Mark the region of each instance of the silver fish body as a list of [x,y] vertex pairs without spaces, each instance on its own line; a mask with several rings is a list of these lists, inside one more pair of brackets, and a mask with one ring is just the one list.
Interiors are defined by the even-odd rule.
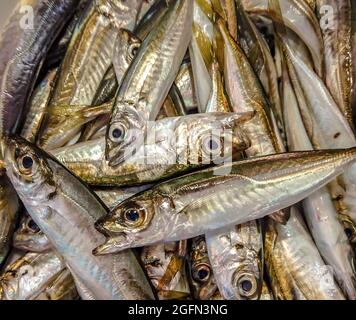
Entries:
[[106,157],[112,166],[120,164],[138,146],[142,143],[142,139],[146,134],[147,122],[155,119],[175,79],[189,43],[192,17],[192,2],[185,0],[180,0],[172,4],[156,28],[150,32],[140,47],[133,62],[128,70],[120,87],[107,132],[106,141]]
[[92,249],[102,241],[103,236],[95,230],[93,221],[106,214],[106,209],[98,199],[74,176],[61,165],[44,153],[21,138],[7,138],[4,146],[7,171],[11,181],[29,213],[37,224],[50,240],[53,246],[64,259],[75,280],[80,296],[84,299],[148,299],[153,298],[152,291],[138,262],[132,251],[126,251],[119,255],[98,259],[92,255]]
[[[95,254],[113,253],[131,247],[148,245],[164,241],[176,241],[194,237],[211,231],[261,218],[274,212],[294,204],[303,199],[332,180],[355,162],[356,158],[355,148],[347,150],[338,150],[289,153],[264,157],[241,161],[203,170],[161,183],[146,191],[125,201],[96,223],[98,229],[109,237],[106,242],[95,250]],[[160,228],[165,224],[165,229]]]

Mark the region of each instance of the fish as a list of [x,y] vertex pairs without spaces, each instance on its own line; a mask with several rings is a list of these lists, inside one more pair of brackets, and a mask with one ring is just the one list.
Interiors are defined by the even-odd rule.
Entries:
[[47,285],[63,271],[65,267],[65,262],[53,251],[49,251],[44,253],[28,253],[23,257],[17,260],[12,264],[8,266],[0,278],[0,300],[32,300],[36,298],[36,296],[43,292]]
[[[207,249],[209,253],[210,264],[214,272],[214,277],[219,289],[221,296],[228,300],[235,299],[255,299],[259,297],[261,293],[262,282],[263,272],[262,274],[263,264],[261,261],[262,241],[262,237],[258,227],[258,222],[252,221],[241,225],[230,227],[205,234]],[[213,84],[213,90],[207,106],[206,112],[216,111],[227,112],[231,111],[231,106],[226,95],[222,81],[222,76],[219,70],[219,62],[214,58],[211,71]]]
[[146,190],[152,186],[151,184],[146,184],[148,185],[143,185],[134,187],[124,188],[112,188],[94,189],[94,192],[109,209],[110,209],[116,206],[125,200],[136,194],[145,190]]
[[76,27],[78,23],[89,4],[90,0],[79,0],[79,3],[75,10],[73,15],[66,25],[59,34],[49,50],[46,56],[42,67],[40,72],[39,79],[41,79],[41,75],[48,72],[48,70],[57,69],[60,65],[64,57],[67,50]]
[[139,21],[133,31],[136,37],[142,41],[144,40],[151,31],[156,28],[163,17],[167,12],[171,4],[175,1],[171,0],[158,0],[153,2],[152,4]]
[[356,148],[348,149],[287,153],[261,157],[228,163],[216,167],[201,170],[173,179],[160,183],[145,191],[124,201],[107,215],[99,219],[95,225],[97,230],[106,235],[106,241],[92,252],[97,255],[113,253],[132,247],[138,247],[168,241],[176,241],[191,238],[221,228],[240,224],[266,216],[276,211],[292,205],[305,198],[331,181],[354,163],[356,159]]
[[[1,46],[5,50],[1,50],[0,59],[2,62],[0,69],[0,136],[15,132],[22,121],[22,113],[25,111],[28,100],[34,86],[41,66],[53,42],[71,17],[80,0],[67,0],[63,1],[49,0],[20,0],[10,17],[0,37]],[[33,20],[27,18],[22,9],[29,5],[33,10]],[[22,21],[25,16],[28,23]]]
[[12,241],[12,236],[14,232],[20,206],[19,200],[14,189],[12,187],[10,181],[5,177],[7,176],[2,176],[0,180],[0,266],[2,265],[6,258],[9,252]]
[[[355,299],[355,275],[354,264],[355,258],[347,237],[341,224],[338,218],[338,213],[333,203],[332,198],[328,189],[324,187],[303,200],[304,215],[311,234],[321,255],[330,268],[332,268],[336,279],[341,289],[349,299]],[[298,103],[293,91],[285,64],[284,65],[283,83],[284,101],[285,108],[284,114],[288,140],[289,150],[293,151],[298,150],[313,150],[313,146],[307,134],[299,109]]]
[[66,147],[51,151],[51,154],[67,167],[71,171],[87,183],[91,185],[102,186],[131,186],[144,183],[149,183],[173,176],[179,173],[186,172],[194,168],[218,163],[232,157],[235,153],[245,149],[249,146],[249,142],[240,129],[240,123],[249,118],[232,112],[228,114],[220,113],[213,113],[211,114],[196,114],[179,117],[171,117],[156,121],[146,142],[132,157],[119,166],[112,167],[105,158],[105,138]]
[[[192,38],[189,47],[189,55],[191,64],[192,72],[193,87],[199,112],[204,112],[210,96],[211,95],[212,87],[211,76],[209,72],[211,69],[212,57],[211,53],[214,39],[214,32],[213,25],[209,17],[203,9],[199,1],[195,0],[193,8],[193,23]],[[210,10],[212,10],[211,4],[208,4]]]
[[79,298],[78,294],[73,277],[72,276],[68,269],[65,269],[37,296],[33,300],[76,300]]
[[[327,87],[339,108],[349,123],[352,128],[354,127],[352,119],[351,99],[352,81],[351,32],[351,0],[345,0],[338,1],[332,0],[317,0],[316,3],[324,42],[325,75],[324,79]],[[331,8],[332,12],[325,10]]]
[[291,208],[291,216],[286,225],[276,223],[269,219],[265,237],[265,254],[268,273],[272,282],[271,285],[276,300],[346,300],[334,279],[332,271],[324,262],[321,257],[298,211],[295,206]]
[[[281,135],[277,127],[277,123],[264,92],[261,84],[241,47],[236,43],[230,35],[224,22],[219,18],[216,23],[216,28],[221,34],[224,51],[224,81],[227,95],[229,99],[232,110],[243,114],[252,112],[254,115],[250,120],[242,124],[242,128],[247,137],[250,141],[250,147],[245,151],[245,155],[249,157],[269,155],[276,153],[280,153],[285,151]],[[288,217],[287,211],[279,211],[273,214],[274,218],[283,224]]]
[[113,109],[106,136],[106,143],[105,154],[110,166],[117,166],[130,156],[133,150],[141,145],[146,134],[148,122],[155,119],[173,83],[188,46],[191,37],[192,11],[192,1],[182,0],[170,5],[169,9],[155,29],[151,31],[145,39],[137,52],[136,57],[127,71],[119,90]]
[[159,299],[161,300],[178,299],[186,299],[190,297],[190,291],[187,276],[185,270],[186,247],[187,247],[186,241],[176,242],[163,244],[159,244],[155,246],[147,246],[143,248],[140,256],[148,277],[156,291]]
[[22,127],[21,136],[27,140],[34,143],[35,142],[48,106],[53,90],[58,69],[51,69],[42,81],[38,85],[35,89],[30,100],[28,110],[26,115],[26,119]]
[[52,246],[47,236],[43,233],[39,227],[29,215],[26,212],[21,219],[19,228],[15,232],[13,238],[13,247],[21,250],[40,253],[50,250]]
[[269,99],[272,110],[275,116],[281,131],[284,131],[283,122],[282,110],[280,96],[278,90],[278,79],[276,67],[274,61],[267,43],[255,25],[245,11],[243,6],[241,0],[236,0],[237,9],[238,23],[238,40],[256,74],[258,77]]
[[262,233],[260,229],[258,221],[251,221],[240,225],[226,228],[215,232],[211,232],[206,235],[208,251],[214,274],[220,292],[223,298],[229,300],[258,300],[261,295],[263,283],[263,265],[262,261],[263,257],[263,253]]
[[2,148],[6,165],[6,173],[31,217],[50,240],[54,248],[63,258],[66,265],[75,279],[76,286],[82,299],[105,299],[109,300],[122,299],[154,299],[152,291],[142,269],[132,251],[128,250],[118,255],[114,255],[104,258],[98,258],[92,255],[92,250],[104,240],[103,236],[95,230],[94,223],[97,219],[106,214],[107,210],[101,202],[83,183],[49,155],[42,150],[20,137],[7,137],[3,142]]
[[192,286],[193,295],[195,299],[204,300],[209,300],[214,298],[219,290],[214,276],[212,267],[209,259],[207,245],[204,236],[200,236],[195,238],[191,239],[189,257],[189,266],[190,278]]
[[[312,144],[315,149],[338,148],[348,148],[356,145],[355,136],[348,122],[339,109],[322,80],[295,54],[284,35],[281,35],[284,54],[298,103],[305,128]],[[355,172],[353,167],[349,167],[345,173],[339,177],[328,186],[331,191],[331,195],[339,213],[340,218],[345,222],[345,229],[351,232],[350,241],[355,244],[356,236],[353,231],[356,219],[355,208],[355,185],[354,180]]]
[[194,113],[193,111],[197,110],[197,99],[194,92],[193,87],[193,75],[190,61],[183,61],[182,65],[176,78],[175,83],[181,95],[184,102],[185,109],[186,109],[188,114],[190,113]]
[[[305,1],[291,0],[280,1],[274,0],[242,0],[242,3],[245,9],[249,13],[253,13],[266,16],[272,19],[276,22],[281,23],[295,32],[303,41],[307,46],[311,55],[315,69],[320,78],[324,76],[324,59],[323,55],[324,51],[322,35],[317,17],[309,6]],[[281,19],[281,14],[282,16],[282,22]]]
[[[115,48],[113,62],[114,67],[117,80],[120,86],[126,73],[134,59],[142,43],[142,39],[137,36],[138,31],[132,32],[122,28],[119,32],[117,42]],[[171,88],[166,99],[163,104],[158,114],[156,119],[160,119],[162,112],[168,116],[172,116],[185,115],[185,105],[182,97],[177,86],[173,83]],[[150,18],[153,20],[151,24],[152,24],[159,19],[154,15]]]
[[48,150],[63,146],[78,134],[81,128],[86,122],[80,119],[66,119],[64,115],[53,110],[70,106],[73,113],[77,108],[72,106],[93,106],[95,96],[108,69],[112,64],[113,53],[115,42],[119,29],[125,27],[129,29],[134,27],[138,7],[140,1],[136,0],[128,2],[120,0],[98,0],[93,2],[86,8],[86,12],[76,27],[75,34],[72,38],[65,56],[62,63],[47,115],[42,126],[41,132],[37,141],[38,145]]

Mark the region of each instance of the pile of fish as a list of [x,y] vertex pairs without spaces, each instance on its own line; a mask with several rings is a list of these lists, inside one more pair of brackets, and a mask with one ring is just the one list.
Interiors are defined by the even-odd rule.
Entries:
[[[356,299],[356,141],[354,121],[356,114],[356,17],[356,5],[346,0],[21,0],[2,33],[0,40],[0,131],[1,135],[0,220],[0,298],[4,300],[144,299],[257,300],[291,300]],[[23,28],[24,5],[33,9],[33,26]]]

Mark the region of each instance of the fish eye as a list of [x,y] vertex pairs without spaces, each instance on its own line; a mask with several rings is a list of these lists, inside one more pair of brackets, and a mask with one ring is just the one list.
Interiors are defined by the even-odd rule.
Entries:
[[30,231],[34,233],[38,233],[40,230],[40,229],[37,224],[32,220],[34,219],[29,219],[27,222],[27,226]]
[[31,174],[34,171],[35,163],[33,156],[29,154],[26,154],[24,155],[18,159],[18,166],[21,173],[25,175]]
[[211,135],[208,135],[203,141],[203,150],[208,154],[216,154],[220,152],[221,142],[219,138]]
[[252,297],[256,294],[257,288],[257,283],[256,279],[252,275],[246,274],[245,274],[238,278],[236,285],[239,293],[242,297],[250,298]]
[[196,267],[193,273],[193,278],[197,281],[202,282],[206,282],[210,277],[211,272],[210,268],[206,265],[201,265]]
[[111,127],[109,135],[111,140],[114,142],[118,142],[122,141],[125,135],[126,130],[125,129],[121,124],[116,124],[118,125],[114,125]]
[[125,212],[125,216],[126,220],[133,222],[136,222],[140,217],[138,210],[134,209],[130,209]]
[[22,166],[26,169],[30,169],[32,167],[33,163],[33,159],[31,157],[27,156],[26,156],[22,158]]
[[146,210],[142,208],[130,208],[124,211],[123,217],[124,223],[128,226],[136,227],[140,225],[145,221],[146,217]]
[[252,284],[250,280],[243,280],[240,285],[241,285],[242,290],[246,292],[249,292],[252,288]]

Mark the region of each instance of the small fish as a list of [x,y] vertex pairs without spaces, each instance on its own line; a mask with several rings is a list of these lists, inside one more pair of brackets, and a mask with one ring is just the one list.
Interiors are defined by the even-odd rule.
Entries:
[[106,242],[94,250],[94,254],[104,254],[117,252],[132,247],[137,247],[167,241],[176,241],[190,238],[225,227],[236,225],[264,217],[276,211],[294,204],[303,199],[332,180],[355,162],[356,158],[356,149],[301,152],[280,154],[239,161],[222,165],[215,168],[209,168],[161,183],[123,202],[106,216],[96,221],[96,228],[108,237]]
[[246,121],[245,117],[235,113],[212,113],[210,114],[196,114],[179,117],[172,117],[156,121],[154,127],[150,129],[152,136],[148,136],[147,142],[138,149],[136,153],[121,165],[112,167],[105,158],[105,143],[104,138],[54,150],[50,153],[54,156],[70,170],[86,182],[92,185],[111,186],[126,186],[152,182],[173,176],[180,172],[186,172],[194,168],[220,162],[245,149],[249,146],[249,142],[240,130],[240,123]]
[[271,280],[273,293],[277,300],[344,300],[345,298],[334,279],[332,271],[323,261],[297,209],[293,206],[291,209],[291,216],[286,225],[277,224],[270,220],[268,221],[266,235],[265,243],[266,263],[269,276]]
[[262,235],[258,221],[251,221],[240,225],[226,228],[217,232],[211,232],[207,234],[207,245],[210,259],[214,273],[215,278],[222,296],[228,300],[258,300],[261,294],[263,281],[263,267],[262,258],[263,260]]
[[[330,92],[341,111],[352,127],[353,127],[351,104],[352,78],[351,77],[352,72],[351,39],[351,0],[316,0],[317,7],[316,9],[319,14],[321,29],[323,35],[324,45],[325,73],[325,82]],[[332,12],[325,11],[325,8],[332,8]],[[327,25],[325,20],[327,18]]]
[[155,29],[151,31],[145,39],[137,52],[136,57],[130,66],[125,76],[116,99],[106,137],[106,158],[111,166],[117,166],[130,155],[132,151],[142,144],[142,140],[146,136],[147,122],[155,119],[173,83],[188,46],[191,37],[192,1],[182,0],[169,5],[169,9]]
[[[311,234],[321,255],[325,261],[333,270],[335,277],[344,293],[351,299],[355,299],[356,290],[354,286],[355,281],[354,258],[353,252],[346,235],[338,219],[338,214],[328,189],[324,187],[314,193],[307,198],[303,200],[304,215]],[[284,111],[285,123],[287,131],[289,150],[313,150],[313,146],[308,137],[299,109],[298,103],[293,91],[288,74],[288,71],[284,63],[283,83],[284,103],[286,107]]]
[[323,54],[324,50],[323,45],[323,40],[318,20],[314,13],[305,1],[291,0],[285,0],[281,1],[277,0],[242,0],[243,5],[247,12],[252,13],[262,14],[274,20],[278,23],[282,23],[286,26],[294,31],[303,41],[307,46],[312,56],[312,58],[317,74],[321,77],[323,77],[324,71],[324,61]]
[[129,29],[134,27],[137,12],[140,0],[135,0],[128,2],[120,0],[98,0],[92,2],[86,9],[85,14],[79,22],[72,38],[65,56],[62,62],[55,88],[49,107],[48,113],[44,121],[38,141],[39,145],[48,150],[63,146],[78,134],[85,123],[80,119],[66,119],[66,113],[62,114],[53,110],[69,107],[74,111],[80,108],[75,108],[75,106],[93,106],[95,96],[107,71],[112,64],[113,52],[119,29],[125,27]]
[[153,294],[148,282],[133,252],[129,250],[118,255],[99,258],[92,256],[92,250],[104,240],[103,236],[95,230],[94,223],[97,219],[106,214],[106,208],[98,199],[82,182],[46,153],[19,137],[7,138],[3,142],[4,158],[6,162],[6,172],[28,212],[40,228],[50,240],[53,246],[63,258],[73,276],[81,298],[86,299],[153,299]]
[[27,140],[34,143],[41,126],[44,117],[47,110],[48,106],[55,83],[55,81],[57,74],[57,69],[52,69],[54,70],[50,70],[43,80],[39,83],[37,87],[34,91],[31,98],[26,116],[26,119],[22,127],[21,136]]
[[[50,0],[21,0],[18,4],[1,34],[0,41],[2,49],[0,56],[1,61],[0,74],[0,135],[14,133],[21,121],[21,115],[24,110],[36,81],[39,70],[51,45],[71,17],[80,0],[66,0],[62,1]],[[21,22],[25,16],[22,10],[23,6],[30,6],[33,10],[33,27],[24,26]]]
[[32,300],[36,298],[36,296],[43,292],[47,285],[63,271],[65,267],[64,261],[53,251],[42,253],[28,253],[23,257],[19,259],[7,267],[4,273],[0,278],[0,300]]
[[193,294],[195,299],[203,300],[207,300],[212,299],[218,290],[218,287],[216,283],[211,264],[209,260],[208,252],[206,242],[204,236],[201,236],[191,239],[189,257],[188,261],[189,265],[190,277],[192,285]]

